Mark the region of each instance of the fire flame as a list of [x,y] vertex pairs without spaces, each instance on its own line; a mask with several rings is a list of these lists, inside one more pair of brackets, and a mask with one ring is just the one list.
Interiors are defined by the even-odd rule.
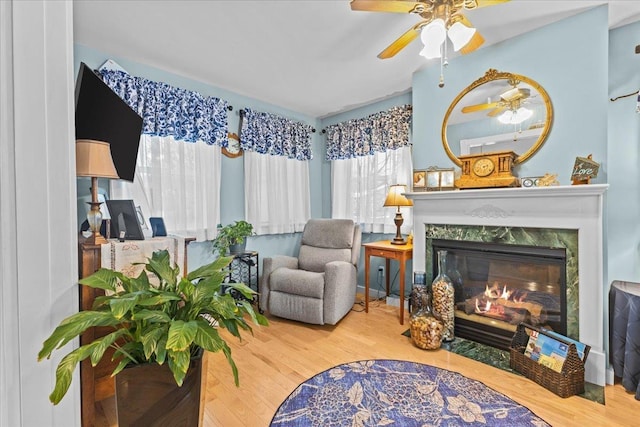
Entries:
[[509,290],[506,285],[500,286],[496,281],[491,288],[486,284],[483,301],[485,300],[484,304],[476,298],[475,303],[475,312],[480,313],[498,315],[504,313],[504,308],[499,304],[492,304],[492,301],[499,299],[510,300],[517,303],[524,303],[527,298],[528,292],[525,292]]

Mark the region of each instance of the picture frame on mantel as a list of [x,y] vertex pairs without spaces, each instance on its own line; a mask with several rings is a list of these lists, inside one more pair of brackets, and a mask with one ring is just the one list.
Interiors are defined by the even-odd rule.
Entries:
[[427,191],[427,169],[413,169],[412,192],[420,192]]

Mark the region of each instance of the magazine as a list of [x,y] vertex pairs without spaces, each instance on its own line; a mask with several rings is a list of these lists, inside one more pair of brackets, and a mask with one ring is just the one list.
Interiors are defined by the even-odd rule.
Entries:
[[540,328],[544,333],[563,340],[573,344],[576,346],[577,354],[584,364],[588,354],[588,349],[586,344],[577,341],[553,331],[545,328]]
[[540,351],[540,347],[536,345],[539,332],[532,330],[526,347],[524,353],[524,355],[530,358],[535,361],[539,361]]
[[544,334],[539,334],[536,343],[536,347],[539,347],[539,354],[538,363],[542,364],[552,369],[557,372],[561,372],[565,360],[568,353],[569,346],[565,343],[557,340],[556,339]]
[[557,372],[561,372],[565,360],[568,352],[569,346],[564,343],[544,334],[539,333],[538,331],[532,330],[525,350],[524,355],[541,364],[550,368]]

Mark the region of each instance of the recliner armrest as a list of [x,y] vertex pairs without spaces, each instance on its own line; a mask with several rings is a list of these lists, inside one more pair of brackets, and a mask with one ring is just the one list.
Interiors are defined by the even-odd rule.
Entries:
[[298,269],[298,259],[294,257],[282,255],[263,258],[263,263],[262,276],[260,282],[260,308],[265,312],[268,308],[268,303],[270,287],[269,280],[271,273],[278,268],[283,268]]

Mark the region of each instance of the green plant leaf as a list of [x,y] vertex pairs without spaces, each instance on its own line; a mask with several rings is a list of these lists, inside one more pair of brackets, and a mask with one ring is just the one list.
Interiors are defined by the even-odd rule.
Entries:
[[154,287],[151,283],[145,270],[143,270],[137,277],[130,280],[130,289],[127,291],[129,292],[146,291]]
[[173,301],[180,301],[182,298],[176,294],[171,292],[160,291],[158,294],[142,299],[138,299],[138,305],[147,307],[152,306],[161,305]]
[[167,340],[167,334],[164,334],[159,340],[157,344],[156,353],[156,359],[157,363],[161,365],[165,362],[167,353],[167,346],[166,348]]
[[171,287],[175,288],[177,281],[177,276],[179,272],[179,267],[172,268],[169,252],[166,250],[161,250],[153,253],[147,264],[146,268],[157,276],[162,280],[168,283]]
[[124,297],[116,299],[110,299],[109,303],[113,316],[118,319],[122,319],[129,311],[132,311],[136,304],[138,299],[135,295],[130,297]]
[[208,278],[213,274],[225,268],[230,264],[234,257],[220,257],[213,262],[209,264],[202,266],[191,272],[187,276],[187,280],[192,281],[203,278]]
[[206,350],[213,352],[217,352],[223,349],[224,345],[224,340],[220,336],[217,330],[204,320],[197,321],[198,327],[194,341],[194,343]]
[[181,321],[175,321],[171,323],[168,333],[167,343],[166,346],[168,350],[175,352],[186,351],[191,345],[195,337],[198,326],[196,320],[187,322]]
[[254,323],[263,326],[268,326],[268,321],[266,317],[258,313],[254,310],[252,305],[247,301],[244,300],[239,303],[243,306],[243,311],[249,314],[253,322]]
[[167,323],[171,321],[171,319],[168,314],[162,311],[142,309],[135,312],[132,317],[132,320],[137,321],[143,321],[153,323]]
[[92,366],[95,367],[102,358],[107,348],[111,346],[114,342],[120,338],[129,334],[129,331],[125,329],[120,329],[94,341],[88,345],[91,349],[90,355]]
[[66,318],[61,323],[48,338],[44,341],[43,346],[38,355],[38,360],[45,358],[49,358],[51,354],[55,349],[60,348],[67,344],[68,342],[92,327],[99,326],[114,326],[120,323],[119,319],[114,318],[112,314],[108,312],[92,311],[86,311],[77,313]]
[[160,339],[167,334],[168,328],[164,325],[155,325],[155,327],[151,329],[147,332],[141,336],[141,341],[143,345],[144,355],[147,360],[151,359],[152,354],[156,352]]
[[168,355],[168,365],[174,376],[174,378],[179,387],[181,386],[188,370],[190,363],[190,351],[175,351],[169,350]]
[[223,352],[232,370],[232,372],[234,377],[234,381],[236,386],[239,386],[239,376],[237,367],[235,363],[232,358],[231,351],[231,350],[225,342],[223,348]]
[[72,378],[73,372],[80,360],[80,353],[84,350],[80,347],[63,357],[63,358],[58,365],[56,371],[56,382],[53,390],[49,397],[50,401],[56,406],[66,394],[70,386]]
[[85,278],[80,279],[79,282],[80,284],[91,287],[116,292],[116,288],[118,281],[124,276],[120,273],[112,270],[102,268],[97,271],[91,275]]

